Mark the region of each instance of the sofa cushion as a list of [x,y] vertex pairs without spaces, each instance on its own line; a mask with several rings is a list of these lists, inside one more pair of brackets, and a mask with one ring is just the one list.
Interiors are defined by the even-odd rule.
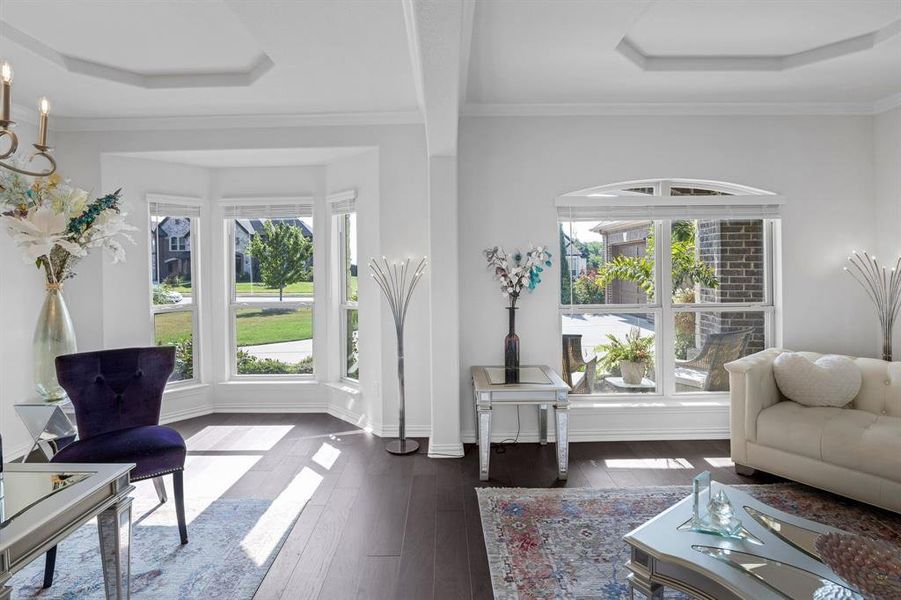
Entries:
[[821,441],[826,423],[841,413],[843,409],[832,407],[807,407],[792,401],[783,401],[761,411],[758,416],[757,425],[757,440],[760,444],[809,457],[822,461]]
[[864,432],[861,441],[861,455],[860,470],[894,481],[901,481],[901,417],[881,416]]
[[866,461],[863,457],[862,446],[864,436],[868,430],[877,420],[877,416],[867,411],[851,409],[845,409],[825,423],[821,445],[822,460],[829,463],[848,468],[867,472]]
[[861,371],[852,360],[844,356],[832,355],[822,356],[813,361],[800,354],[785,351],[774,359],[773,366],[775,379],[782,394],[791,400],[809,406],[829,406],[842,407],[848,404],[854,399],[861,387]]

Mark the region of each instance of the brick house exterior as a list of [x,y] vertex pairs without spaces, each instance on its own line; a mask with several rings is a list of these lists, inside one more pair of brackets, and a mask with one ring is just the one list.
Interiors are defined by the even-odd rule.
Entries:
[[160,282],[172,277],[177,277],[186,282],[191,282],[191,240],[190,219],[178,217],[165,217],[158,223],[156,235],[151,237],[151,248],[153,276],[153,281]]

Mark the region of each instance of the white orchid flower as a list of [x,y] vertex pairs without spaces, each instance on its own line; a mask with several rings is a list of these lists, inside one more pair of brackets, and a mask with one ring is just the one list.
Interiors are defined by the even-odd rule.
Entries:
[[56,213],[44,205],[33,209],[23,218],[8,216],[2,216],[2,222],[6,224],[16,242],[24,250],[26,262],[30,262],[44,256],[48,256],[54,247],[59,246],[74,256],[83,256],[87,253],[81,246],[66,239],[66,230],[68,223],[68,219],[65,214]]

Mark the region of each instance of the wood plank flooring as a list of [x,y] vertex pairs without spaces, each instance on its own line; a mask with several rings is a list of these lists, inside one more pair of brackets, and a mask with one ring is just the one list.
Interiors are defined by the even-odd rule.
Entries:
[[[741,477],[728,464],[729,449],[727,440],[703,441],[598,442],[571,444],[570,478],[565,484],[557,481],[554,445],[519,444],[491,454],[491,482],[479,482],[476,446],[468,445],[464,459],[428,459],[424,440],[419,454],[395,457],[383,451],[384,441],[337,419],[323,414],[216,414],[172,424],[188,441],[189,453],[210,456],[258,455],[259,459],[224,493],[224,497],[276,499],[297,476],[322,478],[256,594],[256,600],[435,599],[490,599],[492,594],[475,486],[553,487],[558,486],[602,488],[686,484],[700,471],[709,469],[717,480],[727,483],[759,483],[776,480],[770,476]],[[186,493],[190,493],[191,480],[186,480]]]

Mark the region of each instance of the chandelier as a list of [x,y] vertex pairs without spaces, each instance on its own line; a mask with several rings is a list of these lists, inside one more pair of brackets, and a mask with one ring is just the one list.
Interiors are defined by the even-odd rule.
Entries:
[[38,142],[32,145],[35,149],[24,165],[28,165],[38,157],[45,158],[49,166],[41,171],[34,171],[3,161],[9,157],[15,154],[18,148],[18,137],[12,130],[15,126],[15,122],[10,119],[12,70],[8,62],[4,62],[0,68],[0,87],[2,87],[2,109],[0,109],[0,140],[7,139],[9,147],[4,151],[0,150],[0,167],[22,174],[38,177],[48,176],[54,173],[57,167],[56,162],[50,154],[53,150],[47,143],[48,116],[50,108],[49,102],[45,96],[39,101],[40,115]]

